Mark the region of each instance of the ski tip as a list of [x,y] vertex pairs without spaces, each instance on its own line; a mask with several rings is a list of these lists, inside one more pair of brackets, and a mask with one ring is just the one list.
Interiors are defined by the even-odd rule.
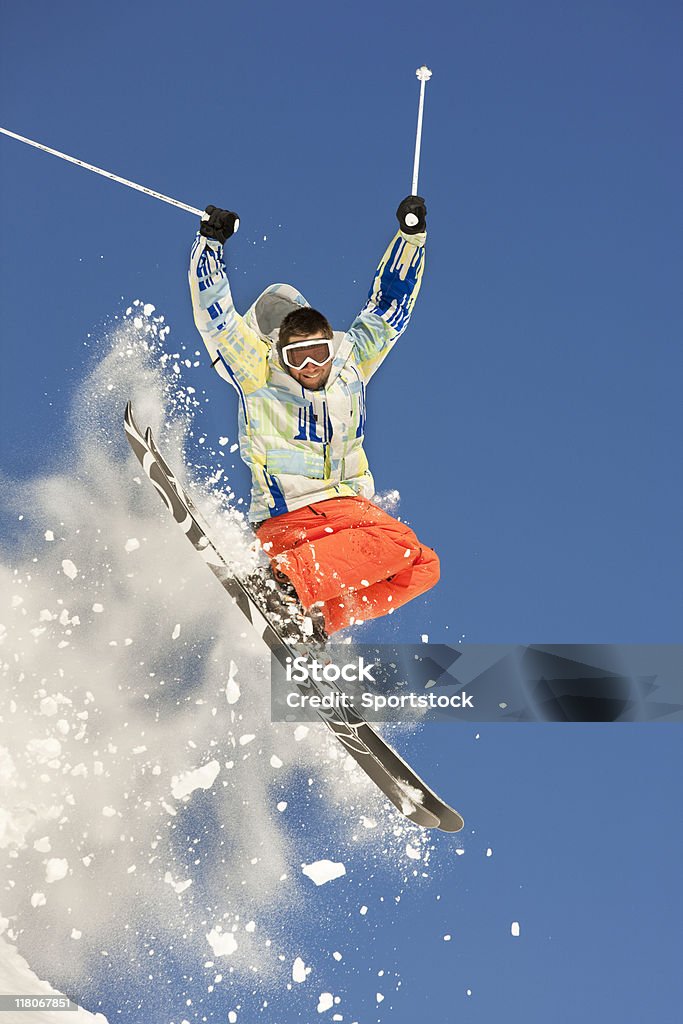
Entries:
[[461,831],[464,827],[465,822],[461,815],[449,808],[448,812],[441,816],[438,827],[441,831],[449,833],[456,833]]

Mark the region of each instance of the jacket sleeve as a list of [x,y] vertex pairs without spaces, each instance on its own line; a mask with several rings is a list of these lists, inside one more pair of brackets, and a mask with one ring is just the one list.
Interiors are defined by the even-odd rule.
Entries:
[[347,333],[353,342],[356,361],[365,381],[369,380],[408,325],[414,304],[420,289],[424,265],[424,254],[426,233],[408,235],[399,231],[391,241],[377,269],[367,302]]
[[231,383],[242,394],[248,394],[265,385],[268,372],[269,346],[247,324],[235,310],[228,280],[223,263],[223,246],[216,241],[205,238],[198,233],[191,251],[189,281],[195,322],[210,356],[212,364],[221,377]]

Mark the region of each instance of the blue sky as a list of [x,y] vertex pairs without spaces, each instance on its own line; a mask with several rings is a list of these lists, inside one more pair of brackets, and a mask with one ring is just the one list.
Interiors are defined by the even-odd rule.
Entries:
[[[441,556],[442,581],[428,598],[364,632],[371,639],[526,643],[681,642],[681,263],[680,6],[669,2],[426,4],[224,4],[205,9],[154,0],[136,5],[36,4],[4,10],[1,125],[199,207],[210,202],[238,210],[243,226],[227,250],[235,300],[242,309],[271,281],[291,281],[342,330],[358,312],[395,223],[394,208],[410,188],[418,88],[413,69],[426,62],[435,74],[427,89],[420,187],[428,207],[428,259],[423,288],[409,329],[369,390],[368,452],[379,490],[399,489],[402,515]],[[484,845],[505,853],[490,860],[460,857],[446,897],[460,914],[459,946],[429,945],[442,922],[436,902],[415,903],[410,936],[379,934],[372,940],[400,964],[406,989],[395,1001],[392,1020],[409,1021],[426,1007],[435,1021],[490,1019],[672,1021],[677,998],[671,952],[680,915],[680,830],[671,807],[680,757],[677,727],[482,727],[485,756],[468,731],[433,726],[413,742],[426,775],[440,777]],[[73,439],[66,412],[110,319],[139,297],[167,316],[175,340],[196,343],[185,276],[194,218],[2,137],[0,278],[3,344],[1,472],[12,478],[32,477],[67,463]],[[235,395],[204,365],[186,375],[209,394],[203,429],[235,437]],[[509,919],[526,919],[519,941],[509,939]],[[245,492],[248,476],[236,463],[232,485]],[[428,963],[417,969],[411,950],[428,950]],[[467,976],[478,999],[463,996]]]

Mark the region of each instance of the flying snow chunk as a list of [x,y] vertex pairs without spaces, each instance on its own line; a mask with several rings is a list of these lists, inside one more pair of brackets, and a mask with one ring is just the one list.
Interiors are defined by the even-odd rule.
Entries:
[[46,882],[51,883],[64,879],[68,872],[68,860],[61,858],[52,858],[47,861],[46,868]]
[[40,763],[46,763],[60,756],[62,749],[61,743],[55,738],[49,737],[44,739],[32,739],[27,743],[26,748],[28,755]]
[[51,851],[51,845],[50,840],[48,836],[45,836],[33,842],[33,848],[37,851],[42,853],[46,853]]
[[172,639],[175,640],[180,636],[181,628],[180,624],[176,623],[173,630],[172,635]]
[[71,579],[75,579],[78,574],[78,570],[74,563],[70,559],[66,559],[61,562],[63,572],[67,577]]
[[511,925],[511,935],[514,937],[520,937],[520,926],[519,922],[515,921]]
[[213,760],[205,765],[172,778],[171,787],[172,793],[175,799],[182,799],[198,789],[211,789],[220,771],[219,761]]
[[332,994],[328,992],[324,992],[320,994],[317,1010],[319,1014],[331,1009],[334,1004],[334,998]]
[[271,755],[270,762],[271,767],[276,768],[280,768],[284,765],[280,758],[275,755]]
[[422,643],[426,644],[429,642],[429,638],[428,634],[423,634],[422,633],[421,638]]
[[40,713],[48,717],[54,716],[58,711],[58,705],[55,699],[51,697],[46,697],[41,700],[40,707]]
[[192,879],[189,879],[183,882],[176,882],[173,878],[170,872],[166,872],[164,876],[164,882],[172,886],[172,887],[177,894],[184,892],[192,883]]
[[97,614],[101,614],[104,610],[103,605],[99,603],[94,603],[92,606],[92,611]]
[[140,548],[140,541],[136,538],[129,538],[125,544],[125,552],[130,553]]
[[417,848],[414,847],[407,843],[405,849],[406,854],[409,858],[417,860],[421,859],[421,851]]
[[44,906],[47,902],[44,893],[40,892],[34,892],[31,897],[30,901],[32,906],[36,908],[40,906]]
[[71,936],[70,937],[75,940],[79,940],[82,936],[82,931],[79,930],[75,928],[73,928],[71,932]]
[[280,801],[277,805],[277,810],[281,812],[285,811],[288,805],[286,801]]
[[235,1011],[229,1011],[228,1016],[228,1018],[229,1024],[237,1024],[237,1015]]
[[229,438],[224,436],[220,436],[218,440],[219,446],[223,447],[228,444]]
[[54,535],[53,531],[49,530],[46,530],[44,535],[46,541],[50,542],[54,541]]
[[342,959],[342,954],[338,951],[336,951],[332,953],[333,957],[336,961],[341,961]]
[[233,954],[237,949],[237,943],[232,933],[223,933],[220,926],[216,926],[211,932],[206,935],[207,940],[213,951],[215,956],[228,956]]
[[311,967],[306,967],[304,962],[300,957],[296,957],[293,964],[292,971],[292,978],[295,983],[304,983],[311,971]]
[[239,446],[237,445],[239,444],[232,444],[229,450],[231,454],[237,451]]
[[145,316],[148,317],[154,312],[156,307],[152,304],[148,303],[144,305],[143,310]]
[[241,693],[239,685],[236,681],[236,678],[238,670],[235,663],[232,659],[230,662],[229,669],[228,681],[226,685],[226,697],[227,703],[231,705],[237,703],[240,697]]
[[302,864],[302,873],[309,877],[318,886],[340,877],[346,874],[346,869],[343,863],[337,863],[324,859],[308,865]]
[[445,934],[443,937],[443,941],[446,942],[447,942],[451,941],[452,937],[450,934]]
[[382,1002],[385,998],[383,994],[377,991],[376,996],[376,1001],[378,1004]]

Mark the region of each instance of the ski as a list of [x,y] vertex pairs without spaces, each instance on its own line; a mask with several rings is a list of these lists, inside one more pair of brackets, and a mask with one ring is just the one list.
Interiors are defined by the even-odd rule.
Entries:
[[[150,427],[143,433],[137,425],[130,401],[125,409],[124,424],[127,440],[143,469],[178,524],[229,595],[270,651],[282,665],[299,653],[268,620],[248,588],[231,570],[226,560],[210,539],[197,509],[167,464],[157,446]],[[414,823],[426,828],[437,828],[446,832],[459,832],[464,824],[462,817],[439,797],[354,709],[342,708],[316,709],[320,718],[364,771],[403,815]],[[296,684],[302,693],[324,693],[315,682],[307,681]]]

